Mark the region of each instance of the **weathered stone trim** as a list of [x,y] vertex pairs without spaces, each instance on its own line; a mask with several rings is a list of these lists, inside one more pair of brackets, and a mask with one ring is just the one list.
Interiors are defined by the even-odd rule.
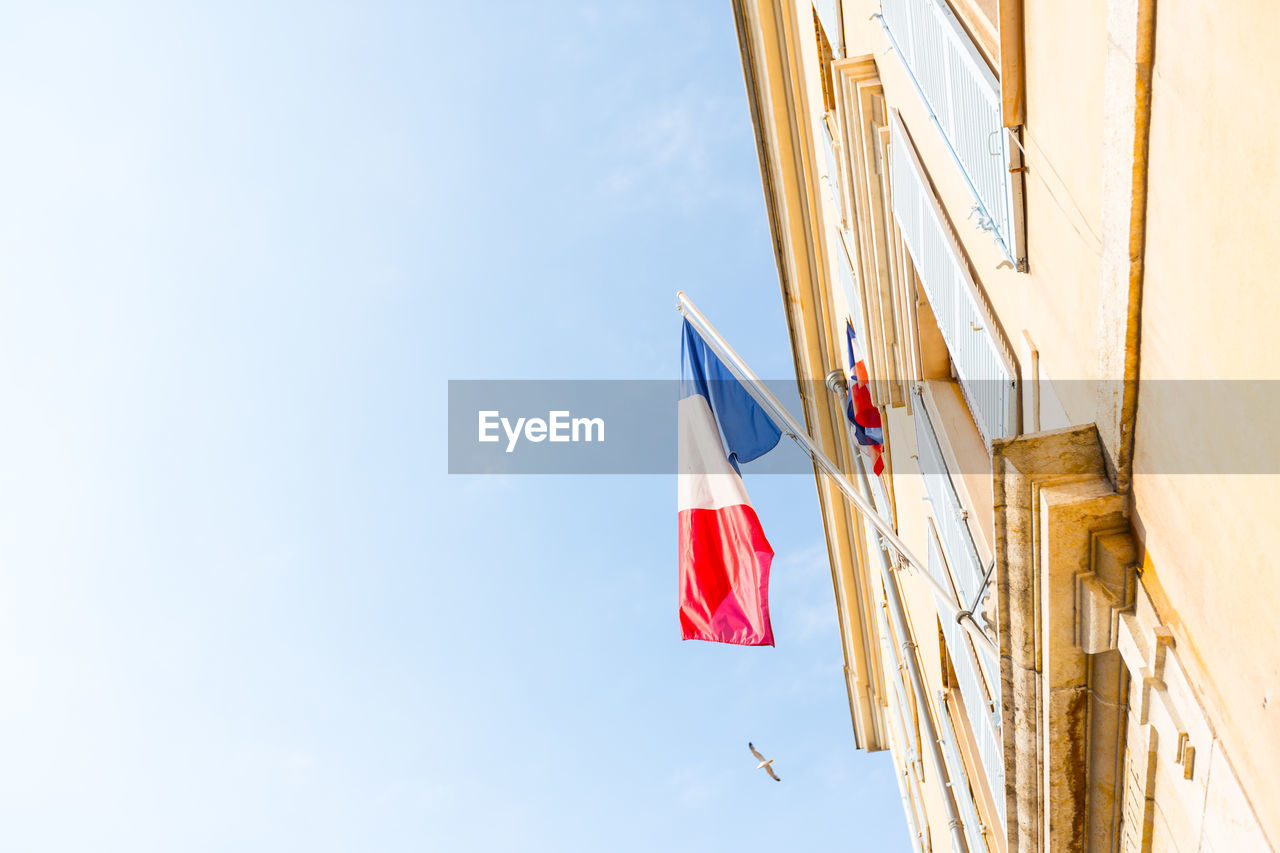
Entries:
[[1124,720],[1125,677],[1122,662],[1114,649],[1114,624],[1127,602],[1133,560],[1124,498],[1112,489],[1096,427],[1088,425],[993,442],[998,618],[1004,700],[1002,708],[1009,849],[1017,853],[1113,850],[1119,817],[1114,795]]

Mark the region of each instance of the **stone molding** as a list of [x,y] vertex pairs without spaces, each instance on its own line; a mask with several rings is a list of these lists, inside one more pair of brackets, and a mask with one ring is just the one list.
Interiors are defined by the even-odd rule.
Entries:
[[997,601],[1003,694],[1002,721],[1005,757],[1007,831],[1011,853],[1112,850],[1119,820],[1119,804],[1115,795],[1124,725],[1123,702],[1127,683],[1122,659],[1115,649],[1119,616],[1131,602],[1134,546],[1129,533],[1125,498],[1115,492],[1107,476],[1102,446],[1095,426],[1086,425],[993,442]]

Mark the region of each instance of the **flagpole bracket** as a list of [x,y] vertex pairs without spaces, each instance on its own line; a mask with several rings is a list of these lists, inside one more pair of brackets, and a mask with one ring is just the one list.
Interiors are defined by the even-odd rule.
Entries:
[[825,382],[826,387],[831,391],[838,394],[842,394],[847,392],[847,382],[843,370],[837,369],[833,369],[826,375]]

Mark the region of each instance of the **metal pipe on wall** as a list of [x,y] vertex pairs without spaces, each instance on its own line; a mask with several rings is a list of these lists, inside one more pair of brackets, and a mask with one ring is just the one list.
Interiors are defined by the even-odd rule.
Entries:
[[[902,655],[919,709],[927,730],[927,741],[935,775],[944,787],[943,799],[954,849],[958,853],[969,853],[962,820],[958,814],[957,793],[951,781],[941,750],[941,743],[930,707],[927,691],[923,682],[917,647],[912,639],[906,620],[897,578],[890,569],[884,550],[880,550],[880,569],[887,603],[895,632],[898,636]],[[867,477],[863,460],[859,454],[855,459],[860,481],[866,486]]]

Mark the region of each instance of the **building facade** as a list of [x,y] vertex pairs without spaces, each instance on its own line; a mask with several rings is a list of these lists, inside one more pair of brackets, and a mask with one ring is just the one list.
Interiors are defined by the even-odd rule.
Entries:
[[[1272,214],[1280,186],[1280,115],[1265,95],[1280,90],[1280,64],[1265,35],[1280,32],[1280,4],[1247,0],[1227,7],[1204,0],[824,0],[733,0],[783,298],[809,434],[852,477],[915,555],[909,561],[884,541],[826,476],[816,481],[829,546],[855,740],[861,749],[892,751],[911,839],[917,851],[1271,851],[1280,837],[1280,573],[1271,566],[1280,550],[1280,416],[1269,388],[1280,375],[1280,342],[1271,329],[1280,310],[1280,226]],[[864,353],[870,396],[883,426],[884,474],[874,475],[847,418],[850,328]]]

